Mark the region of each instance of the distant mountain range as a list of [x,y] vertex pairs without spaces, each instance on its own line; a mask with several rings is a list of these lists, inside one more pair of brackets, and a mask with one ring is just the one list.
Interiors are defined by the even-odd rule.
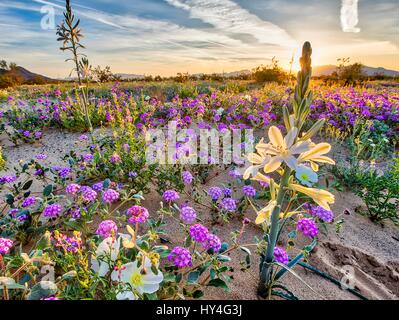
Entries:
[[[239,70],[241,71],[236,71],[224,73],[213,73],[220,76],[224,76],[226,78],[231,78],[243,75],[247,75],[251,74],[251,70]],[[116,73],[115,76],[119,77],[123,80],[133,80],[144,79],[145,75],[134,74],[122,73]],[[206,74],[203,73],[195,73],[197,74],[192,74],[192,76],[199,78]]]
[[[381,75],[393,77],[398,77],[399,75],[399,71],[392,70],[386,69],[381,67],[377,68],[367,66],[363,66],[363,71],[367,76]],[[334,65],[324,65],[322,66],[317,66],[313,68],[313,73],[312,71],[313,76],[319,77],[320,76],[326,76],[330,75],[337,70],[338,67]]]
[[40,81],[45,82],[52,81],[52,79],[42,75],[31,72],[24,68],[20,66],[18,66],[10,70],[2,69],[0,67],[0,76],[5,76],[3,75],[9,76],[13,78],[19,78],[24,81],[22,82],[36,81]]
[[[30,71],[20,66],[18,66],[10,70],[2,69],[0,67],[0,76],[8,76],[12,78],[22,80],[19,82],[26,83],[44,83],[57,81],[50,78]],[[368,76],[379,75],[383,75],[393,77],[399,77],[399,71],[392,70],[386,69],[381,67],[377,68],[367,66],[363,66],[363,70]],[[326,76],[330,75],[337,70],[338,67],[334,65],[324,65],[322,66],[317,66],[313,68],[313,76]],[[236,71],[224,73],[215,73],[218,75],[223,76],[226,78],[232,78],[237,77],[243,75],[247,75],[251,74],[251,70],[239,70],[241,71]],[[144,79],[146,75],[123,73],[114,74],[119,77],[123,80],[137,80]],[[205,74],[203,73],[192,74],[199,78]],[[68,81],[74,80],[74,78],[66,78],[58,80]]]
[[145,77],[145,75],[134,74],[122,73],[116,73],[115,76],[120,77],[121,80],[135,80],[144,79]]

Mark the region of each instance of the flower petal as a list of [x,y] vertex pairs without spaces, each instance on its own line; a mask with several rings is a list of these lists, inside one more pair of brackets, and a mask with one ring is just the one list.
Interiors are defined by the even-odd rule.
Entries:
[[273,146],[277,147],[281,147],[284,149],[286,149],[286,145],[281,132],[280,129],[275,126],[271,126],[273,127],[270,127],[268,133],[269,139]]
[[265,173],[270,173],[276,171],[281,165],[282,161],[281,157],[276,156],[278,157],[273,157],[270,162],[269,162],[265,165],[263,169]]
[[302,161],[311,160],[314,158],[320,157],[320,156],[329,152],[330,152],[331,148],[331,145],[327,143],[320,143],[316,145],[312,148],[312,149],[304,153],[303,153],[299,156],[299,160]]
[[286,136],[284,137],[284,141],[288,150],[293,145],[296,138],[297,138],[298,130],[296,127],[292,127],[288,132]]

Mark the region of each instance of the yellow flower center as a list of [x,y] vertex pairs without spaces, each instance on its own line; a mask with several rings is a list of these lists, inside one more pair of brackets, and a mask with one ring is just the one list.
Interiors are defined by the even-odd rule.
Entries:
[[140,273],[139,271],[134,273],[133,273],[130,279],[130,283],[135,287],[138,287],[143,285],[143,277]]

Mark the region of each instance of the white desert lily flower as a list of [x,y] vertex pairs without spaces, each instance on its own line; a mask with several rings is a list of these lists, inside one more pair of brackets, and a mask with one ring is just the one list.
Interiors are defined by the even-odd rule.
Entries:
[[335,203],[335,199],[334,195],[329,192],[325,190],[313,188],[309,188],[296,184],[291,184],[290,183],[289,188],[293,190],[304,194],[313,199],[314,202],[325,209],[330,211],[330,207],[329,204]]
[[297,165],[297,160],[294,155],[303,153],[309,150],[310,146],[310,141],[299,141],[295,143],[298,134],[298,130],[296,127],[292,127],[288,132],[284,139],[281,132],[276,126],[271,126],[268,132],[268,136],[270,141],[268,144],[260,143],[257,146],[257,150],[263,151],[263,153],[268,154],[272,156],[271,160],[264,166],[264,173],[270,173],[276,171],[284,161],[290,169],[295,170]]
[[[258,145],[257,147],[256,145],[257,153],[249,153],[247,156],[248,161],[252,163],[254,165],[252,165],[246,169],[243,175],[243,179],[245,180],[249,178],[251,176],[256,176],[259,170],[260,169],[266,165],[271,159],[272,158],[263,151],[264,150],[258,149]],[[262,143],[262,139],[261,142],[259,143]]]
[[335,161],[328,157],[324,155],[330,152],[331,148],[331,145],[327,143],[320,143],[318,144],[313,144],[309,150],[299,155],[298,160],[299,163],[308,161],[315,172],[317,172],[319,167],[317,163],[315,162],[323,163],[332,164],[330,165],[335,165]]
[[261,224],[267,221],[268,222],[277,204],[277,200],[273,200],[269,202],[269,203],[266,207],[262,209],[258,212],[257,217],[255,221],[256,224]]
[[119,254],[120,246],[120,238],[116,239],[112,237],[108,237],[101,242],[98,247],[95,253],[95,257],[92,257],[91,262],[91,267],[93,271],[97,273],[100,277],[104,277],[110,270],[110,266],[115,262]]
[[145,293],[150,294],[158,291],[160,283],[163,281],[163,276],[162,272],[158,270],[158,274],[153,273],[151,269],[151,262],[146,258],[143,266],[138,267],[137,261],[132,262],[122,265],[118,270],[114,270],[111,275],[111,280],[122,282],[130,285],[133,290],[126,290],[118,293],[116,298],[119,300],[135,300],[136,296],[135,291],[139,294]]

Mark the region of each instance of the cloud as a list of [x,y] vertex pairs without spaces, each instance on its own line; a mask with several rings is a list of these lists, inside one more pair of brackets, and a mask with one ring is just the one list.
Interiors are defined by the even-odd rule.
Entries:
[[225,33],[240,34],[244,34],[249,35],[255,38],[262,44],[271,44],[291,47],[295,45],[295,42],[292,38],[285,30],[270,22],[262,20],[257,16],[249,12],[232,1],[228,0],[163,0],[171,5],[186,11],[190,12],[190,17],[199,19],[215,27],[216,29]]

